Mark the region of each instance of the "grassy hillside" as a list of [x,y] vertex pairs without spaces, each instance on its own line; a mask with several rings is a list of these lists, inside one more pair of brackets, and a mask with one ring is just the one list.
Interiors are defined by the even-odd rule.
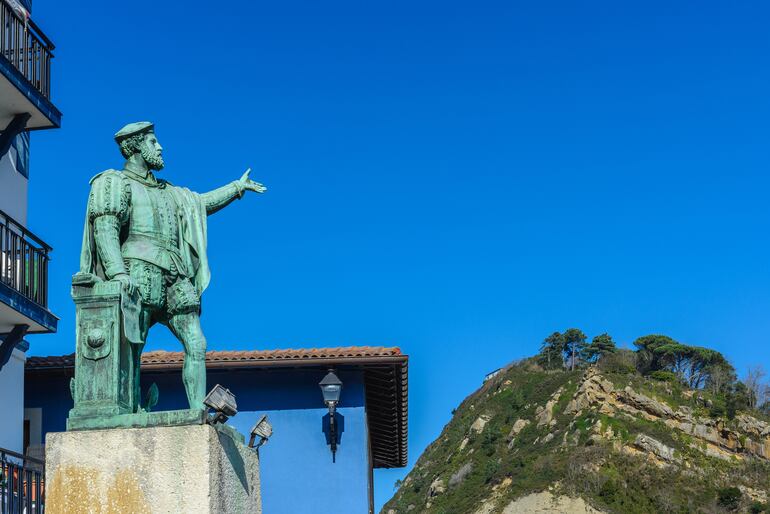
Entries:
[[425,451],[382,512],[388,514],[413,512],[486,514],[517,511],[511,502],[532,492],[551,491],[554,495],[580,497],[599,511],[623,513],[677,512],[764,512],[770,487],[770,425],[757,414],[722,416],[704,390],[691,391],[677,383],[645,377],[632,368],[620,366],[593,366],[573,371],[545,370],[532,359],[511,365],[462,402],[438,438]]

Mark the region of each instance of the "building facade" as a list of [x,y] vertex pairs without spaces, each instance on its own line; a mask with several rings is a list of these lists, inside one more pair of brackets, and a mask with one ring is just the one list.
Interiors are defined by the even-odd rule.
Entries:
[[[264,511],[273,514],[297,514],[329,511],[338,514],[357,514],[372,512],[374,469],[405,466],[407,458],[407,383],[408,357],[397,348],[367,347],[347,347],[305,350],[252,351],[213,351],[207,353],[207,381],[209,389],[218,383],[236,394],[238,413],[227,422],[248,438],[252,427],[264,414],[273,428],[273,435],[260,449],[262,502]],[[44,443],[46,433],[65,430],[67,414],[73,404],[69,391],[69,382],[74,372],[74,355],[57,357],[30,357],[26,364],[25,408],[27,413],[28,444],[33,448]],[[152,410],[170,410],[188,408],[181,377],[182,352],[145,352],[142,363],[142,388],[145,394],[154,383],[159,389],[159,402]],[[332,456],[328,409],[324,404],[318,382],[332,369],[342,382],[342,391],[336,417],[338,429],[336,454]]]
[[59,128],[62,116],[51,101],[51,62],[54,46],[30,16],[31,2],[27,0],[0,0],[0,403],[4,408],[4,418],[0,432],[0,449],[21,454],[24,448],[24,427],[23,398],[24,362],[28,345],[24,338],[26,334],[55,332],[58,320],[48,309],[48,261],[51,248],[28,228],[27,202],[30,176],[30,131]]

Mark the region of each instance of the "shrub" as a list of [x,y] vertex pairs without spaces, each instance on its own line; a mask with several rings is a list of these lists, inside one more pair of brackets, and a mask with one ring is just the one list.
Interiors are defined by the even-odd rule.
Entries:
[[492,456],[495,452],[497,448],[496,442],[499,437],[499,435],[492,430],[488,430],[484,433],[481,445],[482,445],[482,448],[487,456]]
[[605,355],[599,362],[598,367],[603,371],[619,374],[632,374],[636,372],[636,368],[635,364],[636,358],[633,351],[625,349],[621,349],[613,353]]
[[736,487],[725,487],[727,488],[722,488],[717,491],[717,501],[719,505],[730,510],[735,510],[739,507],[742,495],[741,491]]
[[616,481],[611,479],[607,479],[601,487],[598,494],[603,499],[609,504],[612,504],[621,491],[621,490]]
[[500,464],[495,460],[490,460],[485,463],[483,472],[484,478],[485,483],[490,483],[494,478],[497,473],[500,469]]
[[649,374],[650,378],[660,381],[671,383],[679,383],[679,377],[674,373],[670,371],[658,370]]
[[510,399],[510,403],[511,407],[515,410],[519,410],[523,407],[525,403],[525,399],[522,391],[517,389],[512,394]]
[[753,514],[759,514],[767,511],[767,505],[762,503],[763,502],[755,501],[751,504],[749,511]]
[[748,409],[750,404],[749,399],[750,394],[746,386],[742,382],[738,382],[733,386],[733,390],[728,392],[726,395],[726,413],[728,418],[733,419],[738,411]]
[[711,406],[709,410],[709,415],[715,418],[724,417],[727,413],[726,406],[724,400],[720,398],[713,399],[713,401]]

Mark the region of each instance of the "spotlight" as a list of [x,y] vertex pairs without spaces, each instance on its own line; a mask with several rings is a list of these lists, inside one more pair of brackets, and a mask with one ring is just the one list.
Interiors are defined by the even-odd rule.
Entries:
[[[267,415],[263,415],[251,429],[250,434],[250,439],[248,444],[249,448],[258,448],[267,442],[272,435],[273,431],[273,426],[269,423]],[[260,440],[255,443],[257,436]]]
[[227,389],[218,384],[207,395],[203,402],[206,406],[215,411],[214,416],[210,418],[209,423],[213,424],[218,423],[224,423],[228,418],[237,414],[237,406],[235,396]]

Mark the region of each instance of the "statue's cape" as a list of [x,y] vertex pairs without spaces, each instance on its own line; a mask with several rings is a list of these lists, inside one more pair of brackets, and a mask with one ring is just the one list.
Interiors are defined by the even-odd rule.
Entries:
[[180,226],[180,235],[184,243],[182,246],[181,253],[187,267],[191,272],[193,282],[200,295],[207,288],[210,282],[210,271],[207,256],[207,215],[205,202],[200,195],[186,188],[168,186],[177,204],[177,209]]
[[[166,187],[171,193],[177,207],[179,226],[179,232],[182,242],[180,253],[198,293],[202,294],[210,282],[210,272],[207,256],[207,216],[205,203],[200,195],[186,188],[174,186],[164,181],[162,187]],[[107,280],[95,245],[93,225],[87,209],[85,218],[80,263],[80,275],[93,275],[102,280]],[[95,179],[104,173],[118,173],[114,170],[108,170],[93,177],[90,181],[91,185]]]

